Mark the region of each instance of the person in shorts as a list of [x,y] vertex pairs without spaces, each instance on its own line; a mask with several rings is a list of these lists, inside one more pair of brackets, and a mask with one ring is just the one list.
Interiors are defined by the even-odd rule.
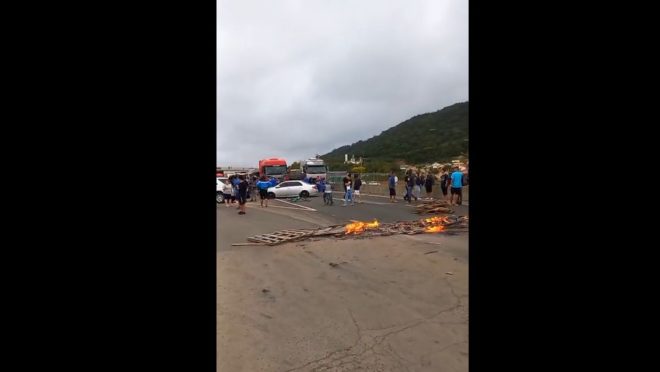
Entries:
[[362,181],[359,174],[355,174],[354,177],[355,179],[353,185],[354,190],[353,195],[354,195],[353,199],[355,203],[360,203],[360,190],[362,183]]
[[268,198],[267,191],[270,186],[271,188],[271,183],[264,174],[256,184],[256,186],[259,191],[260,201],[260,206],[264,208],[264,200],[265,202],[265,207],[269,206],[268,205]]
[[[458,167],[454,167],[454,171],[451,175],[451,191],[450,204],[451,206],[456,205],[460,205],[462,194],[463,177],[463,173],[459,171]],[[454,205],[454,196],[456,196],[456,202]]]
[[396,202],[395,197],[396,199],[396,188],[397,178],[394,171],[392,171],[391,174],[388,179],[388,183],[390,199],[390,202]]
[[238,188],[238,197],[239,207],[240,211],[237,213],[241,215],[246,214],[245,209],[245,205],[247,201],[247,196],[249,185],[246,179],[245,175],[241,175],[237,178],[239,179]]

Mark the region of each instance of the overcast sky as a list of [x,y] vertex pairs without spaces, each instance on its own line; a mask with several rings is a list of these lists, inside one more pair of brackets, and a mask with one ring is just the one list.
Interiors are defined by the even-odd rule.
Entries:
[[217,165],[256,166],[260,158],[283,157],[290,163],[328,152],[338,147],[369,138],[415,115],[435,111],[457,102],[468,101],[468,0],[218,0]]

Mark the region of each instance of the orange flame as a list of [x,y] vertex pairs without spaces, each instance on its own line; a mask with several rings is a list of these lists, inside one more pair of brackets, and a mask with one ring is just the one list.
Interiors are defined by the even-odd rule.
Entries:
[[363,232],[367,229],[371,229],[376,228],[380,225],[379,224],[377,220],[372,221],[371,223],[367,222],[362,222],[358,221],[347,225],[345,227],[345,232],[348,234],[358,234]]
[[438,226],[432,226],[425,229],[425,232],[429,233],[440,232],[444,230],[444,227],[440,225],[436,225]]
[[430,218],[426,218],[424,221],[428,223],[436,224],[440,224],[440,223],[444,222],[443,218],[439,217],[434,217]]

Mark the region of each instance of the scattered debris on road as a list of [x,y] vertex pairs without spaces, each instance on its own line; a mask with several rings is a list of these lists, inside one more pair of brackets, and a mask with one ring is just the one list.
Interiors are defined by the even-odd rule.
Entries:
[[425,255],[428,254],[437,253],[438,251],[439,250],[436,250],[432,251],[426,252],[424,253]]
[[[441,217],[433,217],[410,221],[402,221],[390,223],[380,223],[376,220],[370,222],[354,221],[346,225],[336,225],[323,228],[311,229],[285,230],[248,237],[247,240],[253,244],[266,245],[271,246],[287,242],[291,242],[322,237],[333,237],[339,239],[345,239],[350,238],[357,239],[400,234],[411,235],[425,233],[440,233],[438,232],[450,233],[450,229],[468,229],[469,218],[466,216],[449,215]],[[234,245],[248,245],[245,243],[235,243]]]
[[433,200],[429,201],[422,201],[422,203],[416,206],[414,213],[421,214],[441,213],[450,214],[455,212],[450,208],[449,202],[443,200]]

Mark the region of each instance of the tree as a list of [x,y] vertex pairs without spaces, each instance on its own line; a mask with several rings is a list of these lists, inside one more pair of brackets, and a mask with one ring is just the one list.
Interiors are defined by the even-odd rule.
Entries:
[[301,165],[299,161],[298,163],[297,161],[291,164],[289,169],[301,169]]
[[353,167],[351,171],[354,173],[364,173],[366,172],[366,168],[363,166],[355,166],[357,167]]

